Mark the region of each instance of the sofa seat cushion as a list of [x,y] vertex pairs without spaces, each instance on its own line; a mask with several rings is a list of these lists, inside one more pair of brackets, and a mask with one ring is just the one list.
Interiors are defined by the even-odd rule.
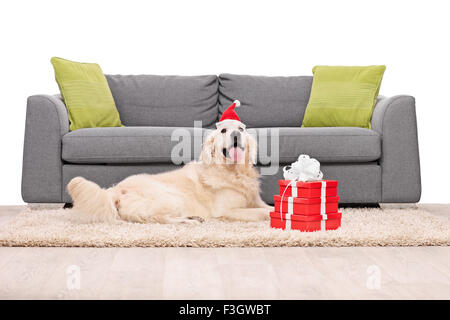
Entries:
[[[85,164],[122,163],[172,163],[172,149],[179,143],[179,134],[175,130],[189,135],[190,147],[181,159],[185,162],[198,158],[201,147],[201,136],[207,134],[208,129],[197,129],[197,138],[194,138],[194,128],[165,127],[113,127],[109,128],[95,128],[81,129],[65,134],[62,139],[62,157],[64,161],[71,163]],[[299,154],[307,154],[324,163],[337,163],[368,162],[379,160],[381,153],[381,142],[380,135],[374,131],[369,129],[341,127],[317,128],[283,127],[285,128],[260,128],[248,129],[249,133],[258,136],[259,148],[259,163],[264,165],[271,156],[276,154],[270,149],[274,138],[271,134],[278,131],[279,139],[279,164],[285,164],[291,163],[297,159]],[[269,139],[262,138],[269,133]],[[194,147],[194,140],[197,141],[197,148]],[[172,133],[174,137],[172,142]]]
[[[299,154],[307,154],[323,163],[368,162],[374,161],[379,159],[381,155],[381,137],[377,132],[367,129],[352,127],[324,127],[308,128],[286,127],[284,128],[279,128],[279,151],[281,164],[291,163],[297,160]],[[268,148],[270,153],[270,140],[268,138]],[[260,151],[262,146],[260,145]]]
[[[189,132],[190,139],[193,140],[194,134],[193,128],[168,127],[111,127],[109,128],[96,128],[82,129],[71,132],[63,136],[62,141],[62,159],[67,162],[80,164],[87,163],[93,164],[114,163],[168,163],[172,162],[171,157],[172,150],[179,142],[178,138],[172,141],[171,137],[175,130],[183,129],[183,132]],[[183,159],[187,162],[194,158],[193,151],[193,143],[189,154],[185,154]],[[205,129],[199,129],[202,135]]]

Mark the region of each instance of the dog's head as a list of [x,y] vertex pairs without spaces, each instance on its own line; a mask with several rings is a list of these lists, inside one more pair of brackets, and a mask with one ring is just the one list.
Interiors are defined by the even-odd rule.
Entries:
[[200,159],[204,164],[255,164],[257,155],[257,144],[255,139],[251,135],[247,133],[245,125],[239,121],[235,120],[229,120],[216,123],[217,129],[209,134],[204,143]]

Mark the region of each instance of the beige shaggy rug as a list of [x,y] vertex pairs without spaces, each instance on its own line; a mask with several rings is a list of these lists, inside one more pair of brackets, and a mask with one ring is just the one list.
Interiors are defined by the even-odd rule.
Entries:
[[111,247],[266,247],[289,246],[425,246],[450,245],[450,219],[436,216],[419,209],[343,209],[342,225],[339,230],[311,232],[285,231],[269,228],[269,222],[234,222],[210,221],[197,225],[176,225],[142,224],[119,222],[112,224],[85,224],[77,222],[73,210],[33,210],[27,209],[12,219],[8,224],[0,226],[0,246]]

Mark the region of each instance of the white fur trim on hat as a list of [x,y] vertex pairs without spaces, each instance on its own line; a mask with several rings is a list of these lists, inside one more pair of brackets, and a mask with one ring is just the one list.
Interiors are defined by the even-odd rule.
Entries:
[[240,101],[238,100],[234,100],[233,102],[235,105],[235,107],[240,107],[241,105]]
[[226,123],[236,123],[241,124],[245,129],[246,127],[246,125],[240,121],[232,119],[227,119],[217,122],[216,123],[216,127],[218,127]]

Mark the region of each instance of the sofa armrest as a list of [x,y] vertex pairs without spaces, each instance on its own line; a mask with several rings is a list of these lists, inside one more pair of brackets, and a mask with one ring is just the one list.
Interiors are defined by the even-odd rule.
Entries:
[[382,152],[380,163],[382,170],[382,202],[419,202],[421,194],[421,182],[417,127],[415,105],[415,101],[414,97],[405,95],[399,95],[387,98],[383,97],[378,100],[374,110],[371,122],[372,129],[376,131],[381,135],[382,141]]
[[25,202],[62,202],[62,176],[61,139],[63,135],[69,131],[69,123],[67,111],[64,103],[60,97],[55,95],[36,95],[28,97],[27,104],[22,175],[22,197]]

